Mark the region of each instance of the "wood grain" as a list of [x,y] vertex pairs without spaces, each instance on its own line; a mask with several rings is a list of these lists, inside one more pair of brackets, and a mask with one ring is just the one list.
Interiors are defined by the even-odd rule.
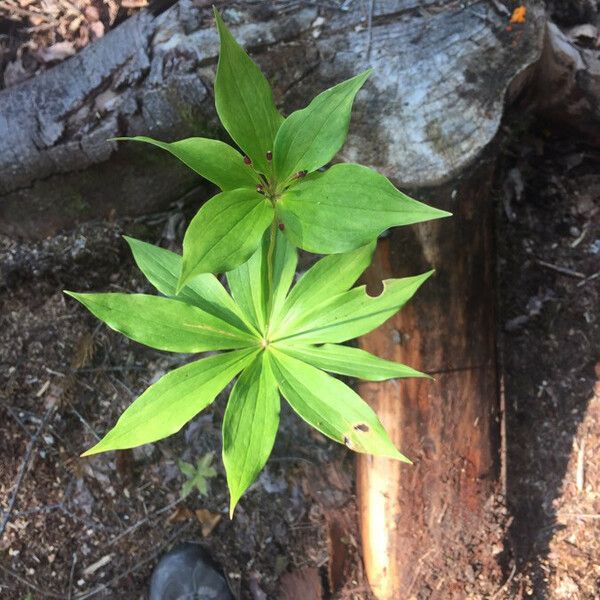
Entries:
[[[486,525],[486,502],[498,490],[499,412],[495,352],[493,213],[488,193],[492,174],[489,162],[458,184],[431,190],[424,195],[436,205],[453,212],[455,217],[398,231],[379,243],[374,263],[367,273],[367,284],[374,288],[383,279],[421,272],[433,265],[437,272],[398,315],[361,340],[361,347],[378,355],[405,363],[434,375],[435,382],[421,379],[393,380],[383,384],[361,383],[359,392],[377,412],[399,449],[414,461],[414,466],[363,455],[358,460],[358,487],[365,566],[374,591],[380,600],[409,598],[410,592],[421,589],[415,568],[420,562],[422,571],[453,575],[447,552],[473,545]],[[445,586],[438,598],[453,598]]]

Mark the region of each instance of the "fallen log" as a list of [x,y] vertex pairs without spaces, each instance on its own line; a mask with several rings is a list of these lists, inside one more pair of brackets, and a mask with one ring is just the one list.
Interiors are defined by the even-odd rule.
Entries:
[[418,591],[430,590],[429,598],[483,597],[464,574],[469,565],[476,565],[486,582],[501,579],[497,558],[502,550],[503,534],[493,510],[501,503],[500,460],[500,415],[496,361],[493,207],[489,195],[493,173],[493,157],[489,157],[472,173],[458,181],[421,193],[428,201],[454,211],[452,222],[426,224],[409,231],[399,230],[379,243],[375,261],[367,273],[367,284],[373,288],[383,279],[417,273],[433,266],[437,271],[429,287],[396,316],[361,340],[360,346],[378,355],[405,363],[431,374],[435,381],[419,379],[360,384],[360,394],[373,406],[396,443],[416,463],[411,466],[369,456],[358,457],[357,485],[365,566],[375,594],[381,600],[419,597]]
[[[276,99],[287,111],[303,106],[316,92],[371,65],[375,71],[358,99],[350,138],[341,158],[370,163],[405,186],[417,187],[448,179],[476,157],[496,133],[502,114],[504,95],[509,82],[536,59],[540,48],[540,27],[506,32],[507,17],[485,0],[470,3],[405,0],[375,2],[371,13],[360,3],[322,4],[284,0],[276,3],[220,3],[235,35],[252,53],[275,86]],[[170,140],[192,135],[220,136],[211,96],[218,43],[209,2],[182,0],[161,14],[139,13],[73,57],[32,79],[0,92],[0,232],[31,237],[44,236],[73,223],[100,216],[143,213],[169,205],[199,187],[200,179],[155,149],[106,141],[115,136],[144,134]]]

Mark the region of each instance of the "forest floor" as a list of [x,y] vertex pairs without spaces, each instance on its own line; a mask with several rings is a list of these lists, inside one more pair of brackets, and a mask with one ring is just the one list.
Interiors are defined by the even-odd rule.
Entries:
[[[185,215],[175,211],[144,220],[89,224],[36,245],[1,239],[2,284],[0,294],[0,396],[3,431],[0,441],[0,523],[17,490],[6,532],[0,543],[0,598],[24,599],[30,590],[35,598],[144,598],[149,574],[158,557],[179,540],[202,540],[223,567],[234,591],[248,599],[299,597],[295,590],[314,586],[314,599],[321,598],[321,588],[328,588],[340,598],[368,598],[361,569],[352,483],[353,462],[346,450],[305,426],[288,410],[283,410],[279,437],[267,468],[240,504],[232,521],[227,517],[228,495],[219,451],[213,462],[219,474],[210,481],[210,493],[205,498],[193,493],[182,501],[179,496],[185,478],[176,464],[179,459],[193,463],[220,447],[220,425],[225,404],[223,396],[175,437],[139,449],[85,459],[77,457],[114,423],[122,411],[149,383],[190,357],[158,353],[134,343],[102,326],[61,292],[65,290],[151,291],[135,268],[120,234],[126,233],[169,246],[173,237],[179,239]],[[330,534],[345,541],[331,553]],[[18,474],[25,468],[25,474],[17,486]]]
[[[77,456],[107,430],[134,397],[167,370],[189,358],[148,350],[108,330],[62,293],[62,289],[148,291],[119,234],[125,233],[176,249],[188,215],[176,210],[140,219],[91,223],[33,245],[2,237],[0,244],[0,394],[3,434],[0,438],[0,505],[3,517],[11,504],[10,520],[0,544],[0,598],[73,598],[143,599],[149,575],[158,557],[178,540],[202,540],[222,566],[234,590],[244,599],[309,599],[305,590],[314,588],[314,597],[370,599],[362,572],[353,485],[353,460],[345,449],[327,441],[285,410],[279,439],[265,473],[242,502],[233,521],[227,518],[227,490],[219,457],[214,460],[218,473],[206,498],[193,494],[182,501],[179,494],[185,478],[176,466],[179,458],[191,463],[220,447],[219,425],[224,409],[223,398],[176,436],[144,448],[82,460]],[[597,314],[600,295],[600,153],[576,141],[554,136],[535,124],[524,133],[514,124],[506,126],[496,188],[499,292],[499,325],[506,408],[505,484],[510,517],[505,542],[504,581],[479,582],[478,589],[496,590],[494,598],[591,599],[600,596],[600,466],[595,459],[600,449],[600,321]]]
[[[120,235],[125,233],[177,250],[189,211],[174,210],[145,218],[90,223],[35,244],[0,237],[0,526],[10,516],[0,543],[0,600],[52,599],[145,599],[149,575],[158,557],[179,540],[200,540],[222,566],[234,590],[243,600],[371,599],[362,570],[356,519],[353,459],[345,449],[326,441],[284,409],[280,435],[267,469],[240,504],[233,522],[227,518],[227,490],[218,451],[214,461],[217,471],[208,496],[179,497],[184,478],[177,465],[178,458],[191,463],[220,447],[219,425],[223,415],[223,397],[175,437],[135,450],[81,460],[78,454],[96,441],[148,384],[189,357],[156,353],[113,333],[61,293],[63,289],[148,291]],[[503,144],[494,197],[497,207],[499,338],[506,418],[504,481],[509,517],[503,560],[504,579],[479,584],[491,593],[474,596],[465,588],[464,598],[583,600],[600,598],[600,396],[600,152],[564,133],[560,136],[537,124],[509,118],[496,143]],[[13,85],[70,54],[146,2],[55,2],[55,22],[67,28],[50,34],[27,0],[0,0],[0,10],[24,10],[23,19],[0,23],[0,87]],[[576,16],[571,8],[564,14],[576,23],[590,15]],[[463,571],[473,577],[470,564]]]
[[592,599],[600,596],[600,406],[600,152],[569,136],[554,134],[537,122],[523,134],[515,124],[507,132],[497,188],[498,219],[497,224],[501,358],[504,374],[504,399],[506,407],[506,488],[512,523],[508,532],[509,549],[507,598]]

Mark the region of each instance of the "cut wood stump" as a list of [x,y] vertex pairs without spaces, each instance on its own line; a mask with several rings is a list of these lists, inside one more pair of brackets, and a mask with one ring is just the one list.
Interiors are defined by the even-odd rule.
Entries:
[[[301,107],[319,91],[371,66],[375,70],[357,99],[349,139],[340,159],[370,164],[402,185],[416,187],[447,180],[476,158],[498,131],[507,85],[538,59],[543,33],[535,3],[531,1],[531,22],[517,31],[506,31],[507,18],[488,1],[390,0],[373,3],[372,15],[365,7],[370,3],[320,3],[283,0],[271,3],[216,2],[236,37],[250,52],[273,83],[276,101],[287,112]],[[160,15],[142,11],[62,64],[16,86],[0,91],[0,233],[38,238],[90,218],[146,213],[166,207],[191,194],[198,204],[207,196],[198,191],[202,180],[157,149],[138,144],[109,142],[109,138],[143,134],[169,141],[192,135],[223,136],[214,112],[212,92],[218,45],[210,1],[181,0]]]

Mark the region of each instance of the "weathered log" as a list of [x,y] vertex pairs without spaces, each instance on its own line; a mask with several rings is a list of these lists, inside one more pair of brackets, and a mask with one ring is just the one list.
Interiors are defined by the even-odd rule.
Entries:
[[419,291],[417,298],[395,317],[361,340],[361,347],[381,356],[402,362],[432,374],[436,381],[418,379],[360,384],[360,393],[374,408],[399,447],[416,463],[412,466],[363,455],[358,460],[358,487],[364,562],[374,591],[379,600],[405,599],[427,588],[434,599],[463,598],[465,593],[464,565],[480,565],[488,580],[500,572],[494,554],[501,550],[501,536],[494,527],[491,499],[499,492],[499,411],[495,353],[493,207],[489,197],[493,166],[490,158],[473,173],[457,182],[422,193],[421,197],[454,212],[454,219],[421,225],[410,231],[399,230],[379,243],[376,258],[367,275],[367,284],[374,288],[383,279],[421,272],[432,266],[437,270],[433,279]]
[[[358,99],[350,138],[342,158],[370,163],[405,186],[421,186],[448,179],[477,156],[498,130],[507,84],[538,57],[541,30],[533,2],[530,11],[532,25],[521,31],[506,32],[507,17],[486,0],[469,3],[407,0],[389,0],[373,3],[372,16],[361,2],[346,3],[347,11],[332,5],[288,0],[274,3],[221,3],[234,34],[252,53],[274,83],[276,99],[287,111],[303,106],[316,91],[372,65],[375,71]],[[29,81],[0,92],[0,232],[38,237],[77,221],[108,214],[141,213],[168,205],[199,185],[199,179],[154,149],[105,141],[114,136],[144,134],[170,140],[189,135],[220,135],[212,103],[212,87],[218,44],[208,1],[195,6],[183,0],[156,18],[145,12],[133,17],[77,55]]]

